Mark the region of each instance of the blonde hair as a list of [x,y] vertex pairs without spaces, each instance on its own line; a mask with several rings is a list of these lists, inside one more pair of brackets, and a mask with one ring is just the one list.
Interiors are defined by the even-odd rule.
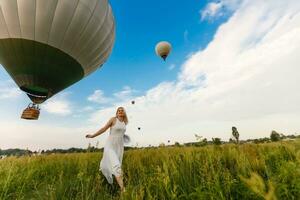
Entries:
[[128,124],[128,118],[125,110],[124,107],[118,107],[116,112],[116,116],[117,118],[117,114],[119,109],[123,109],[124,113],[124,115],[123,119],[126,125]]

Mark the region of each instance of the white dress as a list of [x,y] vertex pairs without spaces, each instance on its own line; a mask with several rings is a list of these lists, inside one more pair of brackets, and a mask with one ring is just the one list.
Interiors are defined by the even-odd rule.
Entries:
[[113,179],[112,175],[116,176],[120,176],[122,172],[121,168],[124,150],[124,135],[126,130],[126,126],[125,122],[121,122],[117,117],[115,123],[110,129],[109,137],[108,138],[104,148],[104,151],[102,159],[100,163],[100,170],[106,178],[109,183],[111,184],[113,183]]

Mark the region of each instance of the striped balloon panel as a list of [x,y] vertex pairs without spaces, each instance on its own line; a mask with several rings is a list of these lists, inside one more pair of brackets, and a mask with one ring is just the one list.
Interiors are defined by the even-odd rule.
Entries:
[[0,62],[22,90],[37,95],[47,93],[48,98],[83,78],[91,73],[101,66],[108,58],[111,53],[115,38],[115,25],[112,10],[107,0],[0,0]]

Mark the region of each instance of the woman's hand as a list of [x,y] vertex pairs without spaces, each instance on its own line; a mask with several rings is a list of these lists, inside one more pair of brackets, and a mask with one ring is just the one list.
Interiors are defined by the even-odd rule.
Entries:
[[87,133],[86,138],[93,138],[93,135],[89,134],[88,135]]

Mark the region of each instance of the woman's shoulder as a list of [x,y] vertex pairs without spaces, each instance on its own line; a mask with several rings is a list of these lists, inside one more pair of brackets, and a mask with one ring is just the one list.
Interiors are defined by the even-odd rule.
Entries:
[[116,117],[111,117],[108,122],[108,123],[110,127],[114,126],[114,125],[116,122]]
[[111,116],[110,121],[114,121],[118,118],[116,117],[112,117]]

